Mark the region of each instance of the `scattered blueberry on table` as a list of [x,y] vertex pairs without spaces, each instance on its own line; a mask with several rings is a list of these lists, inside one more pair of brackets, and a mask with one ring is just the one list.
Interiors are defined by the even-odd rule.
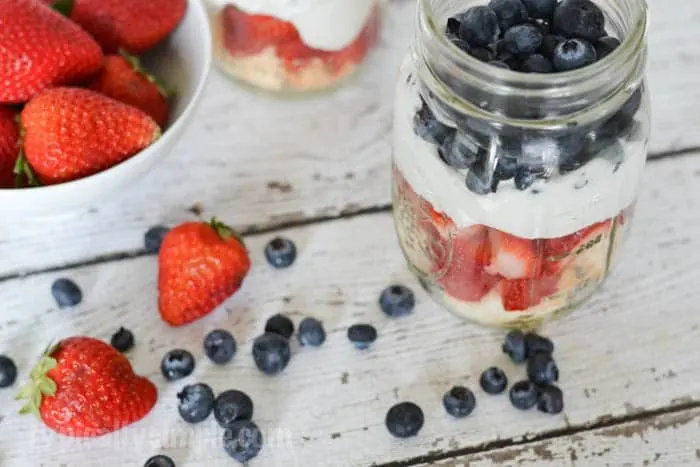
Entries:
[[443,406],[448,414],[456,418],[463,418],[469,416],[474,410],[476,406],[476,400],[472,391],[464,386],[454,386],[444,394],[442,401]]
[[560,388],[550,385],[546,385],[538,388],[538,393],[537,406],[538,410],[544,413],[552,415],[562,413],[564,406],[563,394]]
[[390,433],[397,438],[407,438],[417,435],[423,426],[425,419],[422,409],[414,403],[410,402],[403,402],[395,405],[388,410],[385,419],[385,425]]
[[513,406],[521,410],[528,410],[534,407],[537,403],[538,395],[536,385],[530,381],[525,380],[514,383],[509,392],[509,397]]
[[412,312],[415,307],[415,296],[412,290],[403,285],[391,285],[382,291],[379,298],[379,304],[381,309],[387,316],[394,317],[404,316],[412,313]]
[[144,236],[144,247],[147,254],[158,254],[161,245],[166,235],[170,230],[167,226],[157,225],[159,226],[154,226],[148,229]]
[[213,363],[221,365],[230,362],[237,352],[237,344],[235,339],[229,331],[221,329],[214,329],[205,336],[203,347],[206,355]]
[[0,388],[5,388],[9,387],[13,385],[16,379],[17,375],[17,368],[13,360],[6,356],[0,354]]
[[290,267],[295,261],[297,254],[296,245],[289,239],[280,237],[276,237],[267,244],[264,251],[268,263],[275,268],[280,269]]
[[511,330],[506,336],[502,348],[503,352],[509,356],[514,363],[524,363],[527,358],[527,348],[525,335],[520,330]]
[[228,428],[232,427],[234,423],[241,421],[247,421],[252,419],[253,415],[254,407],[252,399],[244,392],[237,390],[227,390],[218,395],[215,400],[213,409],[215,419],[222,428]]
[[324,328],[322,322],[317,319],[311,317],[307,317],[302,320],[299,326],[298,333],[298,340],[301,346],[310,347],[319,347],[326,341],[326,333]]
[[528,333],[525,335],[526,353],[527,356],[533,355],[537,353],[541,353],[552,354],[554,351],[554,345],[552,341],[548,338],[542,336],[535,333]]
[[194,371],[195,365],[195,360],[193,355],[189,351],[182,349],[175,349],[167,352],[161,362],[161,371],[166,380],[173,381],[187,377]]
[[347,336],[350,342],[353,343],[356,348],[362,350],[366,349],[377,339],[378,335],[376,328],[369,324],[356,324],[349,327],[347,332]]
[[178,402],[178,410],[181,417],[185,422],[194,424],[204,421],[212,412],[214,408],[215,396],[211,387],[203,383],[198,383],[191,385],[187,385],[177,394]]
[[53,282],[51,288],[51,292],[57,304],[61,309],[73,307],[82,302],[82,292],[78,285],[70,279],[64,278],[60,278]]
[[144,467],[177,467],[173,460],[169,457],[165,455],[157,455],[150,458],[145,462]]
[[121,352],[124,353],[130,350],[134,346],[135,340],[133,333],[129,330],[121,326],[112,336],[110,340],[110,344],[116,349]]
[[271,375],[277,374],[283,371],[288,364],[291,358],[291,352],[288,339],[274,333],[265,333],[254,340],[252,352],[254,361],[259,370],[266,374]]
[[262,449],[263,443],[263,437],[261,432],[257,425],[251,421],[238,421],[225,430],[223,438],[224,449],[232,458],[241,463],[245,463],[256,457]]
[[480,386],[487,394],[497,395],[503,393],[507,387],[508,383],[508,379],[507,376],[503,370],[497,367],[490,367],[483,371],[480,377]]
[[294,324],[292,320],[288,317],[281,314],[277,314],[268,319],[265,326],[265,332],[278,334],[287,339],[291,338],[294,332]]
[[527,365],[527,373],[529,380],[538,385],[544,385],[556,382],[559,378],[559,370],[551,354],[538,352],[530,356]]

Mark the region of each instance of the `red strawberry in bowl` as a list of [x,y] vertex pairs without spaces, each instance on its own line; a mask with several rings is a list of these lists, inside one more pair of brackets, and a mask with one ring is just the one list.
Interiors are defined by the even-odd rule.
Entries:
[[95,74],[102,66],[103,56],[100,47],[88,33],[47,5],[35,0],[0,0],[0,84],[0,104],[24,103],[41,91],[54,86],[78,84]]
[[0,107],[0,188],[14,188],[15,178],[13,171],[19,151],[19,147],[18,143],[19,137],[19,130],[16,118],[17,114],[14,110]]

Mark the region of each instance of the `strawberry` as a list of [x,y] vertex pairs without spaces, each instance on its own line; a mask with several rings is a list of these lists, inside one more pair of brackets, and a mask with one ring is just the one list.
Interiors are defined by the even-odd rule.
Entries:
[[508,279],[515,279],[530,278],[538,276],[541,272],[542,257],[541,242],[537,240],[526,239],[514,236],[496,229],[489,229],[488,237],[492,256],[486,269],[489,274],[496,275],[500,275]]
[[559,273],[563,269],[575,258],[575,250],[583,244],[595,239],[598,235],[608,233],[612,222],[608,220],[591,225],[567,236],[542,240],[542,248],[544,260],[542,264],[543,270],[543,274],[548,275]]
[[31,381],[22,389],[17,398],[29,400],[20,413],[33,413],[40,417],[45,425],[59,434],[75,437],[95,437],[116,431],[143,418],[151,411],[157,400],[157,388],[147,379],[134,374],[131,364],[126,357],[107,343],[88,337],[72,337],[61,341],[47,350],[31,372]]
[[156,122],[140,110],[89,90],[74,88],[53,88],[32,99],[21,112],[21,125],[24,132],[23,141],[23,154],[19,164],[31,179],[34,173],[43,184],[56,184],[88,176],[109,168],[133,156],[156,140],[160,135],[160,130]]
[[545,298],[552,295],[557,292],[558,275],[552,276],[545,276],[535,279],[525,279],[503,280],[499,284],[498,289],[502,299],[503,308],[507,311],[524,311],[531,307],[538,305]]
[[41,91],[53,86],[77,84],[88,78],[99,70],[102,65],[103,56],[99,46],[90,36],[78,26],[48,6],[35,0],[0,0],[0,84],[0,103],[24,103]]
[[137,58],[125,53],[121,55],[110,55],[105,58],[104,67],[94,80],[88,85],[90,89],[140,109],[152,117],[161,128],[165,127],[168,117],[169,107],[166,93],[163,87],[151,76],[142,69]]
[[19,151],[18,141],[19,139],[19,129],[16,120],[16,112],[8,108],[4,108],[0,107],[0,188],[10,188],[14,187],[15,181],[13,170]]
[[178,25],[184,16],[187,8],[187,0],[75,0],[70,13],[70,18],[95,37],[106,53],[114,53],[121,49],[134,54],[141,54],[149,50],[166,38]]
[[491,256],[489,248],[488,235],[488,230],[485,226],[478,225],[465,229],[461,229],[453,235],[450,255],[443,255],[444,264],[437,264],[436,272],[442,271],[436,281],[450,297],[469,302],[481,300],[499,281],[499,277],[490,275],[484,270],[484,266],[489,262]]
[[228,5],[223,8],[221,15],[225,46],[232,55],[251,55],[259,53],[268,47],[275,47],[282,44],[289,44],[293,47],[303,46],[300,36],[295,26],[291,23],[268,15],[250,14],[232,5]]
[[172,326],[182,326],[198,319],[210,313],[239,289],[251,266],[247,250],[237,233],[214,218],[211,223],[191,222],[183,224],[169,231],[165,237],[160,249],[158,263],[159,312],[163,320]]

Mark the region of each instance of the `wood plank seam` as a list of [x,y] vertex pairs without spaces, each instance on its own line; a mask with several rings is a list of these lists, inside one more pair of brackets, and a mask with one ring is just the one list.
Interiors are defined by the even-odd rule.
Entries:
[[501,449],[515,447],[526,447],[543,441],[547,441],[625,424],[632,422],[642,422],[646,420],[652,420],[658,416],[676,414],[700,408],[700,400],[694,400],[652,410],[635,413],[617,417],[604,416],[590,424],[573,426],[542,432],[529,437],[500,439],[477,446],[470,446],[456,450],[436,452],[404,460],[372,465],[372,467],[407,467],[438,462],[455,458],[478,454],[482,454]]

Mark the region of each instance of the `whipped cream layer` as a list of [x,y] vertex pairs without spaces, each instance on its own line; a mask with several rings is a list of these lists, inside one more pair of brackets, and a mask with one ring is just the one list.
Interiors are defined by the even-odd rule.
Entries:
[[592,160],[579,169],[562,176],[556,176],[546,180],[538,180],[527,190],[518,190],[511,181],[501,183],[496,193],[476,195],[466,187],[464,173],[450,168],[438,157],[435,146],[425,141],[413,132],[413,117],[422,105],[415,80],[407,78],[415,71],[409,58],[402,67],[396,98],[394,129],[394,162],[414,191],[438,210],[450,217],[458,227],[482,224],[524,238],[554,238],[564,236],[596,223],[616,216],[636,199],[646,158],[646,145],[644,141],[625,143],[624,161],[615,172],[614,164],[602,157]]
[[369,19],[377,0],[212,0],[214,4],[223,7],[227,5],[233,5],[251,14],[262,14],[271,16],[293,23],[307,46],[325,51],[337,51],[346,47],[356,39]]

